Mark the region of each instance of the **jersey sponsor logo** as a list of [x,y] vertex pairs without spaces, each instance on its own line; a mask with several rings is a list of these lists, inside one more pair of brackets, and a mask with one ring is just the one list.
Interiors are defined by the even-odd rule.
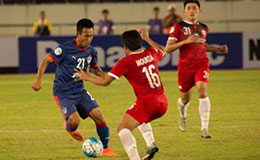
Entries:
[[147,56],[140,59],[136,60],[136,63],[138,67],[144,65],[153,61],[155,59],[150,55]]
[[175,30],[174,26],[173,28],[172,26],[169,33],[170,33],[170,34],[174,32]]
[[57,48],[56,48],[54,52],[56,56],[57,54],[57,56],[61,55],[62,51],[63,50],[59,47]]
[[76,59],[76,57],[74,56],[71,57],[74,59]]

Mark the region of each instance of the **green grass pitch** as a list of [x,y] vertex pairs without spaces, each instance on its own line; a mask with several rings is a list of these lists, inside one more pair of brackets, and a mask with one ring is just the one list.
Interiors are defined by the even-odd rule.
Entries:
[[[226,71],[211,71],[208,93],[211,101],[210,133],[214,136],[210,139],[200,139],[200,120],[198,110],[197,90],[193,87],[193,95],[191,103],[188,110],[188,127],[185,133],[180,132],[177,126],[178,118],[178,113],[176,103],[179,96],[176,71],[165,71],[160,73],[164,88],[169,101],[168,111],[163,118],[156,120],[152,123],[155,138],[160,148],[159,153],[155,155],[155,160],[260,160],[260,70],[230,70]],[[89,159],[83,155],[81,148],[82,144],[72,139],[64,130],[62,126],[64,121],[59,108],[56,104],[52,95],[52,87],[54,74],[48,74],[44,75],[42,83],[42,90],[36,93],[30,88],[35,76],[34,74],[23,75],[18,74],[16,75],[0,75],[0,160],[78,160]],[[102,157],[99,159],[108,160],[128,160],[127,156],[121,144],[116,132],[116,128],[122,115],[128,107],[132,105],[135,100],[135,97],[131,87],[125,79],[126,78],[122,78],[107,87],[96,86],[87,82],[85,87],[99,103],[106,121],[110,128],[110,147],[122,155],[119,157]],[[94,123],[89,119],[81,121],[79,129],[86,137],[97,136]],[[134,130],[134,134],[136,138],[140,155],[142,156],[145,148],[144,140],[138,130]]]

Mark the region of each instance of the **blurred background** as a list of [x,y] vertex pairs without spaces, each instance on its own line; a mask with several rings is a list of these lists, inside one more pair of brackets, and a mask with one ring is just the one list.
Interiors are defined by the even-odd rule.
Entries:
[[[149,28],[149,21],[155,17],[155,13],[154,8],[158,8],[157,18],[161,20],[163,28],[167,25],[173,25],[166,21],[172,8],[175,15],[173,19],[177,20],[184,19],[183,10],[183,0],[116,0],[0,0],[0,45],[1,49],[0,58],[0,73],[19,72],[31,73],[37,70],[38,63],[44,55],[41,51],[45,50],[46,53],[55,48],[57,44],[65,41],[67,37],[75,36],[76,30],[75,24],[81,18],[90,18],[95,24],[95,34],[100,36],[91,43],[100,51],[102,61],[102,54],[104,54],[103,58],[107,59],[109,55],[118,55],[111,64],[107,64],[106,60],[103,60],[103,67],[108,70],[112,67],[117,60],[123,56],[118,49],[113,53],[108,53],[109,46],[120,46],[120,42],[115,44],[111,42],[115,36],[119,35],[124,31],[130,29],[137,29],[141,27]],[[208,25],[210,34],[208,39],[210,43],[218,44],[229,43],[230,54],[225,57],[222,64],[229,63],[240,63],[229,66],[223,65],[219,67],[217,65],[221,62],[212,61],[218,59],[222,59],[213,53],[211,64],[218,63],[210,67],[229,69],[254,68],[260,68],[260,13],[259,15],[260,4],[260,0],[200,0],[202,13],[199,20]],[[165,46],[168,34],[163,29],[162,33],[156,33],[155,39]],[[53,40],[57,42],[44,49],[40,48],[38,41],[42,41]],[[170,62],[175,60],[170,60],[163,62],[171,65],[161,67],[164,69],[176,69],[176,62]],[[44,18],[45,28],[40,29],[37,23],[40,23],[42,15]],[[34,37],[34,40],[27,43],[24,42],[25,37],[30,38]],[[31,61],[27,59],[24,61],[21,57],[25,56],[30,57]],[[24,63],[30,70],[22,69]],[[246,61],[251,61],[253,65],[246,65]],[[110,25],[104,29],[102,25]],[[219,33],[223,35],[217,38],[215,35],[219,36]],[[26,50],[29,46],[33,50]],[[51,37],[59,37],[59,40],[53,38]],[[107,24],[106,19],[111,21]],[[100,44],[98,47],[94,44]],[[43,34],[38,32],[44,31]],[[107,46],[101,45],[106,43]],[[26,51],[28,53],[20,53]],[[240,57],[236,57],[239,53]],[[231,62],[227,61],[229,58]]]

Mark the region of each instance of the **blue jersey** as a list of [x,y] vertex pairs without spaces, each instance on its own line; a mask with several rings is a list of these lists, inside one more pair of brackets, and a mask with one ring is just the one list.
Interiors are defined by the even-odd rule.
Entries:
[[74,80],[75,76],[73,76],[75,72],[73,68],[82,68],[85,72],[87,69],[88,65],[97,65],[97,52],[94,47],[90,45],[86,48],[81,49],[77,45],[75,41],[76,40],[72,40],[70,41],[69,41],[59,45],[56,49],[51,52],[50,55],[54,61],[57,65],[56,72],[53,89],[53,94],[56,96],[68,96],[77,97],[77,96],[82,94],[85,90],[84,88],[83,81],[79,81],[75,82]]

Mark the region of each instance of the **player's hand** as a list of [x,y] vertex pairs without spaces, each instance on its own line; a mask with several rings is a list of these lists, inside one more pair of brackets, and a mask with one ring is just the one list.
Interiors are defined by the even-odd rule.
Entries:
[[73,76],[75,77],[74,81],[78,81],[85,80],[87,81],[88,80],[88,76],[90,76],[90,74],[86,72],[84,72],[82,68],[79,68],[79,70],[75,68],[74,69],[75,72]]
[[139,33],[142,39],[145,40],[149,39],[149,32],[145,29],[141,28],[140,30],[139,28]]
[[200,37],[196,35],[190,35],[185,41],[186,44],[198,42]]
[[37,79],[33,82],[32,87],[34,91],[39,91],[41,88],[41,80],[37,80]]
[[222,45],[222,47],[221,45],[219,49],[220,51],[218,52],[223,53],[228,53],[228,49],[227,45]]

